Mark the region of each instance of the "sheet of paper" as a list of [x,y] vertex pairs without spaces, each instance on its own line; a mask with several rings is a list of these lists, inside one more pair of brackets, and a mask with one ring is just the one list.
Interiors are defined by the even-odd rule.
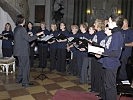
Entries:
[[96,47],[97,46],[88,45],[88,51],[89,53],[102,54],[104,52],[104,48]]
[[75,38],[73,37],[69,37],[68,40],[70,42]]
[[48,35],[42,38],[41,37],[41,41],[47,41],[53,37],[53,35]]
[[120,81],[123,83],[121,84],[125,84],[130,85],[130,84],[129,80]]

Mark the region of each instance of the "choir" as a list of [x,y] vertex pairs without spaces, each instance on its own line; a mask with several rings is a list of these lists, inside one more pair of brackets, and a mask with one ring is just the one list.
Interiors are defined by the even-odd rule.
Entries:
[[[50,62],[49,70],[51,71],[56,70],[63,73],[70,74],[76,76],[80,78],[80,83],[90,83],[91,85],[91,92],[98,93],[99,97],[100,95],[103,100],[116,100],[116,93],[117,95],[116,86],[116,78],[120,79],[118,80],[123,80],[127,79],[126,66],[128,58],[131,56],[131,52],[133,44],[133,37],[130,36],[133,35],[133,30],[129,29],[128,27],[128,23],[127,19],[123,19],[123,17],[119,16],[110,16],[108,20],[98,19],[96,19],[93,25],[87,26],[87,24],[85,23],[79,25],[81,26],[75,25],[71,25],[71,29],[69,32],[67,29],[65,23],[61,22],[59,26],[55,24],[51,24],[50,30],[47,30],[45,22],[42,21],[40,24],[40,28],[39,30],[35,30],[32,23],[28,21],[27,28],[27,32],[30,37],[33,37],[38,32],[42,32],[44,33],[35,40],[34,38],[34,41],[30,41],[29,45],[30,47],[30,67],[33,67],[34,57],[34,49],[37,44],[38,47],[39,67],[44,68],[48,67],[47,66],[48,57]],[[2,33],[2,45],[3,56],[6,57],[12,56],[13,42],[13,33],[11,29],[11,26],[8,22],[5,26],[5,30]],[[104,48],[104,52],[102,54],[98,54],[91,52],[88,53],[88,45],[90,45]],[[69,61],[69,63],[67,62],[68,54],[70,54]],[[6,33],[10,34],[10,37],[5,35],[8,35]],[[22,59],[17,55],[14,56],[18,56],[18,59]],[[14,51],[18,53],[18,50]],[[13,32],[16,32],[16,28],[15,31]],[[117,74],[118,71],[118,76]]]

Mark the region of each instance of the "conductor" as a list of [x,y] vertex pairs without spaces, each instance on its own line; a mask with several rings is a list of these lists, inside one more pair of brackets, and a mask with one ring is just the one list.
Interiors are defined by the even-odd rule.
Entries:
[[34,84],[30,84],[29,81],[30,68],[29,57],[29,42],[30,42],[38,38],[38,36],[43,34],[43,32],[37,33],[37,34],[33,36],[29,36],[26,30],[23,26],[25,25],[25,19],[23,15],[18,15],[17,18],[16,23],[17,25],[14,30],[14,49],[13,53],[15,57],[16,56],[18,59],[19,64],[17,65],[19,66],[18,69],[18,73],[16,81],[18,83],[22,83],[22,86],[25,87],[30,87],[28,86],[32,85]]

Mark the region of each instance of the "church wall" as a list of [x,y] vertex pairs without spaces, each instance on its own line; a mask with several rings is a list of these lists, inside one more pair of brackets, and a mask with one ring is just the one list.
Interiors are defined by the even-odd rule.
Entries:
[[[7,12],[5,12],[0,6],[0,35],[4,29],[5,25],[7,22],[11,24],[13,30],[15,27],[15,23],[14,22]],[[2,41],[0,39],[0,58],[2,55],[2,51],[1,47],[2,45]]]
[[51,16],[51,5],[50,7],[51,3],[51,0],[30,0],[28,1],[29,7],[29,20],[33,22],[35,26],[39,26],[39,23],[35,23],[35,5],[45,5],[45,20],[48,30],[50,26]]

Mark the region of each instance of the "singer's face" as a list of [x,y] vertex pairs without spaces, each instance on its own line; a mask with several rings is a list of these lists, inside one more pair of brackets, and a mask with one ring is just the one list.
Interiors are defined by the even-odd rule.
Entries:
[[80,29],[82,33],[83,31],[84,33],[85,29],[83,26],[84,25],[80,25]]
[[113,22],[111,17],[110,16],[108,24],[109,28],[109,29],[113,29],[116,25],[115,26],[115,22]]
[[32,24],[30,22],[28,25],[29,30],[30,29],[32,28]]
[[9,30],[10,29],[10,25],[8,24],[6,24],[5,28],[6,26],[6,30]]
[[41,28],[44,29],[45,28],[45,24],[41,24]]
[[89,34],[94,34],[95,31],[93,27],[90,27],[89,30]]
[[94,26],[97,31],[98,28],[98,24],[96,23],[94,23]]
[[57,30],[57,26],[55,25],[51,25],[51,30],[53,31]]
[[60,29],[65,29],[65,26],[62,22],[60,25]]
[[75,34],[79,31],[78,30],[76,27],[72,27],[72,33]]
[[128,26],[128,22],[129,21],[125,20],[124,19],[122,28],[127,28]]

